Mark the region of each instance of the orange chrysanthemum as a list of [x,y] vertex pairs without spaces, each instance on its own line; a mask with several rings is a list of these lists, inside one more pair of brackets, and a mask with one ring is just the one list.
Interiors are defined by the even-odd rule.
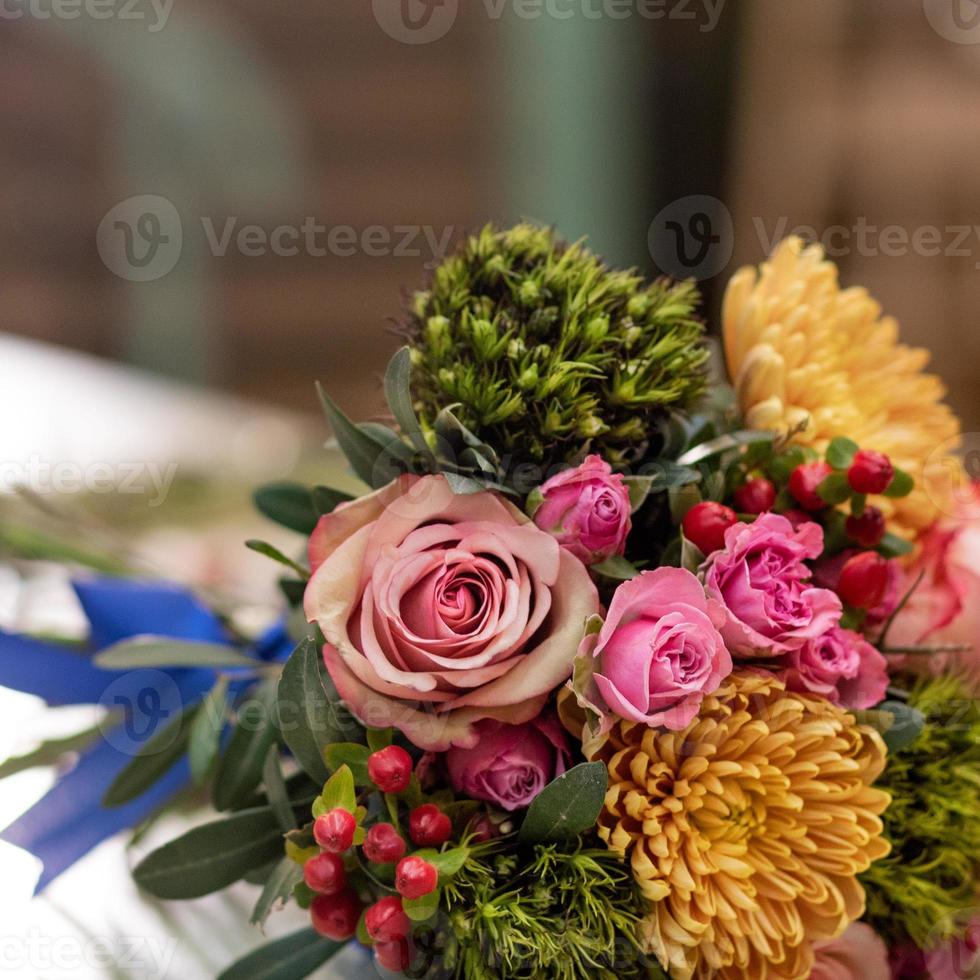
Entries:
[[783,431],[803,427],[794,440],[822,451],[834,436],[847,436],[864,448],[882,451],[916,479],[916,490],[904,499],[874,498],[895,531],[911,539],[937,518],[941,485],[947,485],[960,430],[958,419],[942,401],[946,391],[938,378],[922,372],[930,354],[898,343],[898,322],[882,315],[880,305],[862,288],[840,289],[837,266],[824,258],[823,248],[790,237],[778,245],[767,263],[738,270],[727,287],[722,313],[727,364],[746,422],[750,427]]
[[889,794],[870,786],[885,766],[885,747],[877,732],[857,725],[853,717],[825,700],[789,692],[775,676],[746,670],[732,675],[718,691],[705,698],[699,717],[684,731],[668,732],[620,720],[592,752],[609,766],[610,783],[598,831],[610,848],[626,855],[651,911],[644,923],[644,942],[676,980],[805,980],[813,965],[812,941],[835,938],[864,913],[864,892],[856,876],[889,851],[879,816],[889,804]]

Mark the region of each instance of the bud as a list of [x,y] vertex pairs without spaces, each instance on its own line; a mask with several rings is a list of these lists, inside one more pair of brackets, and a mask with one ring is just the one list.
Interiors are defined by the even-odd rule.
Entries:
[[370,862],[381,864],[394,864],[404,856],[407,846],[405,841],[398,833],[391,823],[380,823],[371,827],[366,836],[363,846],[364,854]]
[[452,825],[448,816],[440,811],[435,804],[425,804],[416,808],[410,813],[409,822],[409,830],[411,839],[419,847],[437,847],[444,843],[450,838],[452,831]]
[[686,538],[707,555],[724,547],[724,532],[738,522],[737,516],[732,509],[715,502],[706,501],[697,504],[688,511],[683,520],[683,531]]
[[323,936],[338,942],[348,940],[355,934],[361,913],[362,907],[357,895],[350,889],[346,889],[335,895],[317,895],[312,901],[310,908],[312,924],[315,930]]
[[303,866],[304,880],[307,885],[312,891],[327,895],[332,895],[336,894],[345,888],[347,880],[346,873],[342,859],[335,853],[323,852],[307,860]]
[[874,548],[881,542],[886,530],[884,515],[878,507],[866,506],[863,513],[859,516],[851,515],[846,522],[846,533],[853,539],[866,548]]
[[837,591],[843,602],[850,606],[862,609],[870,609],[880,605],[886,594],[889,581],[889,561],[875,552],[866,551],[852,557],[843,565],[837,587]]
[[315,840],[324,850],[336,854],[343,853],[352,846],[354,834],[356,829],[356,821],[353,815],[343,807],[337,807],[315,819],[313,832]]
[[894,477],[894,469],[888,456],[880,452],[869,450],[858,450],[847,472],[848,483],[855,492],[863,494],[879,494],[885,491]]
[[395,888],[402,897],[409,899],[416,899],[432,893],[438,886],[438,873],[435,867],[429,862],[417,856],[409,856],[401,860],[396,867],[395,878]]
[[824,461],[816,461],[798,465],[790,476],[789,485],[790,492],[804,510],[817,511],[825,509],[828,505],[817,493],[817,489],[824,480],[833,473],[832,468]]
[[399,746],[391,745],[370,755],[368,761],[368,773],[371,780],[382,792],[396,794],[403,792],[409,786],[413,767],[412,759],[408,752]]

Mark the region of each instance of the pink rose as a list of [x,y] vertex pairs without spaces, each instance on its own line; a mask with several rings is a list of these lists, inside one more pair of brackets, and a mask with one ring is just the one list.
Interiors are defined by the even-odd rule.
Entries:
[[325,636],[324,661],[341,697],[361,721],[373,727],[396,726],[419,747],[441,752],[453,745],[472,746],[478,741],[474,723],[486,717],[518,725],[537,717],[549,693],[568,678],[585,620],[598,610],[598,596],[585,566],[508,502],[489,491],[456,496],[442,476],[405,477],[322,518],[309,543],[317,568],[307,587],[304,604],[307,618],[317,623]]
[[453,789],[471,798],[491,802],[505,810],[512,811],[527,807],[552,779],[566,771],[571,758],[563,730],[554,714],[545,714],[524,725],[509,725],[487,720],[477,723],[478,742],[473,748],[451,748],[446,754],[445,759]]
[[704,695],[714,692],[732,669],[731,657],[717,628],[725,618],[719,606],[705,597],[703,587],[694,575],[683,569],[664,567],[643,573],[617,587],[601,630],[584,638],[579,654],[593,661],[593,678],[598,694],[609,710],[621,717],[647,725],[683,729],[697,713]]
[[891,970],[889,965],[887,949],[882,939],[866,923],[854,922],[839,938],[814,943],[815,962],[809,980],[891,980]]
[[807,522],[796,528],[785,517],[767,512],[751,523],[738,523],[725,531],[725,549],[712,554],[703,567],[706,593],[723,605],[726,617],[721,632],[732,654],[738,656],[778,656],[800,648],[806,641],[820,636],[839,623],[842,610],[840,599],[832,591],[812,586],[806,560],[819,557],[823,549],[823,530],[818,524]]
[[540,489],[543,499],[533,516],[538,527],[552,535],[585,564],[591,565],[623,553],[631,525],[631,507],[629,493],[622,476],[614,473],[609,465],[597,455],[591,455],[579,466],[560,473],[545,482]]
[[787,685],[791,690],[816,693],[848,709],[865,709],[879,703],[884,699],[888,683],[888,665],[884,656],[861,636],[852,631],[834,627],[822,636],[808,641],[799,649],[788,654],[785,661],[788,666]]

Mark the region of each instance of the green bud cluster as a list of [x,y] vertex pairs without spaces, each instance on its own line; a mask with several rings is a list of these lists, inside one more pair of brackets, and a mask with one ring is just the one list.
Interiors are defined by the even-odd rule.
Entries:
[[578,461],[588,452],[598,452],[615,465],[626,466],[659,447],[661,422],[673,411],[690,408],[705,391],[708,353],[703,342],[704,327],[694,314],[700,297],[694,285],[663,280],[647,285],[635,272],[609,270],[598,257],[580,244],[565,245],[547,228],[523,224],[502,232],[488,225],[436,268],[429,288],[414,294],[407,331],[412,348],[413,394],[423,427],[430,428],[439,411],[451,405],[460,422],[504,457],[546,466]]

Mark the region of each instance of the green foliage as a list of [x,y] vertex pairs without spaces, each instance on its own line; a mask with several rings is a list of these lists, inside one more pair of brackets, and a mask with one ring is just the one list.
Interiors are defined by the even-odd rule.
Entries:
[[976,884],[980,870],[980,709],[956,678],[947,676],[917,682],[908,703],[925,717],[925,727],[914,741],[890,755],[887,768],[877,785],[892,793],[893,801],[883,817],[886,837],[894,845],[890,855],[874,863],[862,877],[868,896],[867,920],[885,937],[896,942],[908,937],[920,945],[939,927],[954,920],[953,912],[976,905]]
[[312,928],[304,928],[260,947],[236,962],[219,975],[218,980],[296,980],[312,973],[344,947],[345,943],[332,941],[319,936]]
[[407,326],[411,344],[415,401],[425,430],[432,432],[439,412],[452,405],[460,423],[515,464],[526,461],[546,466],[577,460],[588,450],[598,452],[615,465],[625,465],[649,455],[661,442],[660,424],[674,411],[689,408],[705,391],[708,353],[702,342],[704,327],[693,315],[700,298],[694,284],[660,281],[648,286],[632,271],[612,271],[581,244],[565,245],[549,229],[522,224],[503,232],[486,227],[436,269],[429,289],[415,293]]
[[561,841],[594,827],[602,808],[607,788],[608,773],[604,762],[581,763],[553,780],[533,801],[521,827],[520,836],[522,840],[532,842],[546,842]]
[[474,847],[466,863],[442,891],[446,918],[435,945],[438,950],[438,975],[461,980],[604,980],[661,976],[652,959],[640,953],[633,939],[645,910],[629,871],[616,855],[604,848],[588,849],[577,839],[567,844],[538,845],[519,852],[509,840]]

